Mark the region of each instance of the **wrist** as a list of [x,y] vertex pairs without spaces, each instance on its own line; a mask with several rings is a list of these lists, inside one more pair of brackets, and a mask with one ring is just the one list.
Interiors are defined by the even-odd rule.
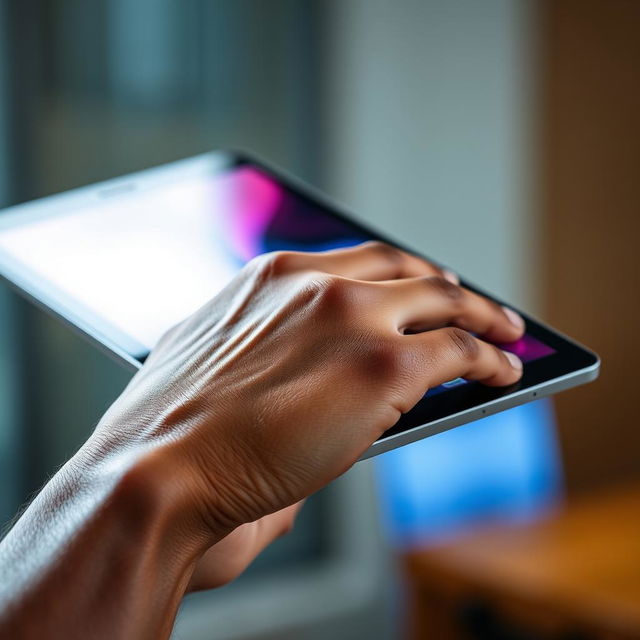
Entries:
[[175,443],[147,446],[114,447],[107,452],[104,446],[95,446],[90,439],[72,460],[74,475],[80,477],[96,491],[100,492],[99,487],[104,487],[109,494],[107,502],[130,526],[161,531],[169,539],[174,539],[184,552],[194,554],[203,553],[212,545],[230,533],[239,523],[221,516],[217,517],[216,499],[213,491],[208,493],[207,517],[203,517],[201,494],[201,479],[180,451],[180,445]]
[[121,454],[100,452],[85,445],[51,480],[34,500],[0,545],[0,562],[4,579],[0,589],[0,634],[26,618],[32,621],[33,637],[41,637],[47,627],[64,629],[77,616],[89,624],[101,615],[105,625],[115,630],[113,636],[139,637],[141,629],[154,629],[155,637],[168,637],[171,622],[190,581],[196,562],[219,533],[208,532],[192,518],[179,489],[181,480],[165,457],[157,453],[138,454],[130,449]]
[[70,472],[94,492],[105,495],[103,509],[112,510],[124,528],[139,532],[153,532],[174,543],[177,547],[171,552],[188,559],[203,552],[230,532],[231,528],[218,524],[214,527],[202,522],[193,504],[191,485],[193,480],[189,471],[174,453],[170,445],[161,447],[129,448],[124,452],[101,454],[98,458],[89,450],[81,449],[72,461],[74,470]]

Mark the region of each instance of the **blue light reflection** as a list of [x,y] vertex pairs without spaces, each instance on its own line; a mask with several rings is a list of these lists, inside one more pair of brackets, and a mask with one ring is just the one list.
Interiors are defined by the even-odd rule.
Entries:
[[404,547],[436,543],[464,532],[476,526],[496,521],[521,521],[535,518],[557,503],[562,493],[562,473],[552,403],[548,400],[539,400],[495,415],[384,454],[375,461],[384,525],[394,546]]

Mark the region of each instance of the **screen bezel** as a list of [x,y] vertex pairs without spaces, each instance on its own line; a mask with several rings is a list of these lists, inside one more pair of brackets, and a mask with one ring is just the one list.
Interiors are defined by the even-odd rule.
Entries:
[[[255,166],[300,198],[304,199],[369,237],[387,242],[421,257],[426,256],[369,227],[316,190],[282,171],[251,155],[230,151],[215,151],[209,153],[90,186],[9,208],[0,217],[0,231],[13,226],[21,226],[42,218],[64,214],[73,209],[85,207],[108,198],[126,197],[133,190],[138,192],[151,189],[168,181],[176,181],[195,175],[215,175],[243,165]],[[597,366],[598,358],[594,353],[529,315],[519,311],[526,323],[527,332],[554,349],[554,353],[525,364],[523,376],[519,382],[508,387],[488,387],[472,382],[448,389],[420,402],[382,436],[382,440],[456,413],[461,412],[517,394],[546,382]],[[132,370],[139,369],[149,352],[144,346],[47,282],[0,250],[0,274],[11,284],[37,304],[91,340]],[[463,278],[461,284],[501,304],[505,302]]]

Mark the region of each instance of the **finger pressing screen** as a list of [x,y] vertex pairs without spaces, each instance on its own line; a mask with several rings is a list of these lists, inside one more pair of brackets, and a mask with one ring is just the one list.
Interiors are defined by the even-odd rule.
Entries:
[[402,337],[409,342],[414,352],[414,361],[417,365],[416,382],[424,390],[457,378],[476,380],[491,386],[506,386],[517,382],[522,374],[522,363],[516,355],[504,351],[473,336],[462,329],[451,327]]
[[420,276],[438,276],[450,278],[456,278],[452,274],[443,270],[427,261],[390,245],[376,241],[371,241],[346,249],[337,249],[319,253],[300,254],[305,256],[302,260],[306,268],[314,268],[329,273],[345,277],[362,280],[390,280]]
[[393,320],[401,332],[408,329],[421,331],[451,325],[476,333],[493,342],[510,342],[519,339],[524,331],[524,322],[515,312],[511,312],[488,299],[440,277],[419,277],[378,283],[374,283],[384,295],[388,305],[393,309]]

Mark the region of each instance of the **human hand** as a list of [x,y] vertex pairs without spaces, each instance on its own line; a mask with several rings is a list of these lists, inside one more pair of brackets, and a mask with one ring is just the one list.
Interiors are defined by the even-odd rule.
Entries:
[[[296,503],[347,470],[376,439],[419,401],[427,389],[459,376],[493,385],[509,385],[521,377],[521,364],[515,357],[471,335],[468,330],[496,342],[510,342],[521,337],[524,325],[497,305],[445,279],[439,269],[418,258],[381,243],[367,243],[354,248],[320,253],[280,252],[259,257],[248,264],[218,296],[165,335],[120,398],[113,405],[86,446],[91,455],[103,457],[141,450],[161,481],[171,480],[172,500],[179,504],[185,530],[194,528],[216,540],[245,523],[253,522]],[[238,534],[225,544],[232,546],[246,534]],[[220,557],[214,546],[210,557]]]
[[293,528],[295,519],[303,504],[302,501],[274,513],[269,514],[256,521],[242,524],[207,550],[197,563],[186,591],[190,592],[217,588],[233,581],[243,572],[263,550],[278,538],[290,532]]
[[55,633],[61,637],[169,637],[180,601],[186,591],[218,586],[236,577],[265,546],[292,526],[298,502],[349,468],[372,443],[433,386],[460,376],[495,385],[509,385],[521,377],[521,362],[468,332],[503,343],[520,338],[524,327],[518,316],[458,286],[429,263],[378,242],[353,248],[313,254],[283,252],[263,256],[249,263],[217,297],[166,334],[82,448],[53,476],[0,543],[0,636],[31,639]]

